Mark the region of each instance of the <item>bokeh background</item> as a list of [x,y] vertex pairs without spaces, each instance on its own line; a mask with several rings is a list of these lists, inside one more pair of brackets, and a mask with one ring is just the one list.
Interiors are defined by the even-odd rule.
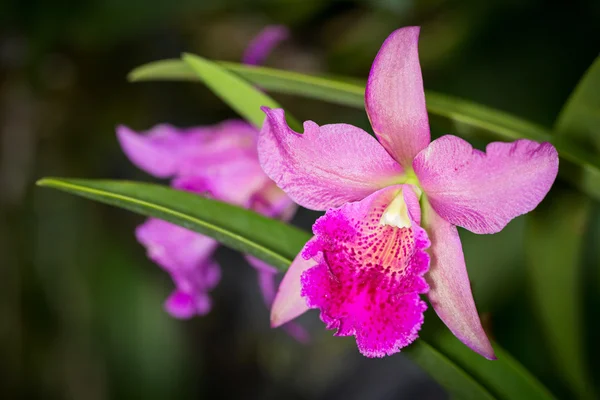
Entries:
[[[270,56],[266,65],[316,74],[350,75],[364,80],[380,44],[391,31],[403,25],[422,25],[420,52],[426,88],[471,99],[550,126],[565,100],[600,50],[600,2],[592,0],[399,1],[252,0],[89,0],[83,1],[3,0],[0,9],[0,398],[81,399],[377,399],[445,399],[445,391],[401,354],[376,361],[359,356],[352,338],[332,338],[313,311],[300,319],[313,335],[310,345],[301,345],[279,330],[271,330],[253,271],[236,252],[221,248],[218,253],[223,269],[222,283],[213,291],[214,309],[208,316],[187,321],[172,320],[161,307],[172,286],[168,275],[145,257],[144,250],[134,239],[133,230],[144,218],[127,212],[34,186],[35,179],[50,176],[151,180],[127,161],[115,139],[115,125],[124,124],[141,131],[163,121],[182,126],[212,124],[234,114],[202,85],[189,83],[127,83],[126,74],[139,64],[191,52],[215,59],[238,61],[250,39],[267,24],[285,24],[291,29],[291,37]],[[477,304],[492,335],[550,387],[568,398],[568,389],[552,367],[551,348],[545,340],[530,295],[523,218],[517,218],[501,234],[477,237],[461,230]],[[586,238],[584,291],[586,334],[581,340],[590,343],[589,356],[600,353],[594,343],[598,327],[600,215],[596,206],[592,222],[579,230]],[[342,121],[367,127],[367,119],[362,111],[277,94],[276,98],[299,118],[325,123]],[[294,222],[308,229],[317,214],[301,211]]]

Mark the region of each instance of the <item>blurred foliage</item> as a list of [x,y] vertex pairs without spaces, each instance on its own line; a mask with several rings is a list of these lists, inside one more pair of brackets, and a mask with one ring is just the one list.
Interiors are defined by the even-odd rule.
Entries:
[[[383,39],[400,25],[422,25],[421,56],[426,88],[487,104],[550,127],[580,78],[598,55],[600,4],[592,0],[566,2],[545,0],[475,1],[428,0],[424,1],[219,0],[145,1],[90,0],[82,2],[8,0],[0,3],[0,262],[0,397],[109,399],[118,398],[342,398],[346,399],[445,398],[444,392],[402,355],[373,361],[358,356],[352,338],[332,338],[313,313],[302,318],[315,337],[309,346],[299,345],[281,331],[268,329],[268,316],[259,295],[254,273],[237,254],[223,249],[219,254],[225,276],[214,294],[215,308],[208,316],[184,322],[169,318],[161,306],[172,284],[163,272],[146,259],[132,232],[141,219],[132,214],[33,187],[38,177],[50,175],[148,180],[123,157],[114,136],[114,128],[119,122],[141,130],[163,121],[184,127],[216,122],[234,114],[201,85],[170,83],[127,84],[125,75],[137,65],[190,52],[210,58],[238,61],[247,42],[264,24],[281,23],[291,26],[292,39],[273,53],[268,65],[310,73],[352,75],[363,80]],[[475,296],[491,334],[549,387],[567,399],[575,396],[554,369],[552,349],[540,339],[547,333],[532,317],[540,314],[527,282],[523,218],[518,218],[497,236],[477,236],[461,231]],[[581,249],[584,347],[589,355],[598,354],[597,332],[600,301],[600,206],[593,202]],[[354,110],[281,95],[275,97],[297,117],[325,123],[342,121],[365,127],[366,116]],[[585,360],[595,382],[600,382],[598,359]],[[304,211],[294,221],[308,228],[316,214]],[[436,136],[447,132],[433,126]]]

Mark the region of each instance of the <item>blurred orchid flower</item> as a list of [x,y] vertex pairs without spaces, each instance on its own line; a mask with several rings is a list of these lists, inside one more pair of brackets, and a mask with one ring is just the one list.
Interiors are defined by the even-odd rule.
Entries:
[[[141,169],[158,178],[172,178],[172,187],[210,197],[256,211],[267,216],[289,220],[297,207],[265,174],[259,166],[257,150],[257,129],[242,120],[229,120],[213,126],[179,129],[167,124],[157,125],[147,132],[137,133],[124,126],[117,127],[117,136],[123,150],[132,162]],[[190,318],[196,315],[203,315],[210,311],[211,301],[208,292],[216,286],[220,279],[220,268],[212,256],[219,244],[213,239],[164,221],[151,218],[136,229],[137,240],[146,247],[148,256],[170,274],[176,287],[165,303],[166,310],[173,316],[179,318]],[[280,26],[266,27],[252,43],[245,57],[259,63],[277,43],[287,37],[287,29]],[[256,268],[260,287],[266,304],[270,306],[274,298],[276,269],[250,256],[246,256],[248,262]],[[300,340],[306,340],[306,334],[299,326],[289,326],[287,330]]]
[[264,108],[266,119],[259,136],[258,151],[262,168],[293,201],[306,208],[327,211],[313,226],[314,235],[294,261],[281,284],[272,308],[271,321],[275,327],[291,320],[310,308],[317,308],[328,329],[337,329],[336,336],[355,335],[359,351],[368,357],[380,357],[398,352],[418,337],[426,305],[419,296],[426,293],[437,314],[457,337],[473,350],[489,359],[495,358],[493,349],[483,329],[473,300],[457,226],[479,234],[498,232],[512,219],[535,208],[548,192],[557,175],[558,155],[552,144],[521,140],[510,143],[491,142],[483,153],[465,141],[449,134],[431,142],[418,51],[419,27],[407,27],[393,32],[383,44],[372,65],[365,93],[366,110],[377,139],[357,127],[345,124],[319,126],[311,121],[304,122],[304,134],[295,133],[286,123],[283,110]]

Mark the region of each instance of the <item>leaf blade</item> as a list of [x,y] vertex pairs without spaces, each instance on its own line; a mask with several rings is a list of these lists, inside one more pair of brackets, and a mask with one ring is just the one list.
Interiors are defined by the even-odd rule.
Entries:
[[[189,66],[199,79],[232,108],[258,129],[262,126],[265,116],[260,107],[265,106],[272,108],[282,108],[279,104],[263,92],[250,84],[245,80],[226,70],[216,63],[195,55],[185,53],[182,57],[183,61]],[[301,126],[289,115],[286,117],[292,129],[299,130]]]
[[[129,210],[147,216],[163,219],[199,233],[208,235],[237,250],[251,254],[282,270],[287,268],[297,253],[297,243],[304,243],[310,238],[309,234],[279,221],[267,218],[257,213],[215,200],[204,198],[192,193],[175,190],[161,185],[121,181],[45,178],[36,183],[40,186],[49,187]],[[272,232],[273,235],[286,238],[290,241],[280,241],[277,248],[269,247],[274,243],[266,232]],[[251,233],[257,237],[250,238]]]

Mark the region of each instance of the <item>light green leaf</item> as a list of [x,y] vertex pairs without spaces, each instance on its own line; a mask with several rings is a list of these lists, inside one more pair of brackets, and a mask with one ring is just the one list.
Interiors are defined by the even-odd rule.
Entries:
[[123,181],[67,179],[59,178],[46,178],[38,181],[37,185],[50,187],[132,211],[141,214],[165,220],[211,237],[236,250],[253,255],[282,270],[286,270],[301,247],[311,237],[308,233],[276,220],[270,219],[254,212],[237,207],[227,203],[205,198],[189,192],[179,191],[160,185]]
[[[183,54],[182,59],[195,75],[200,80],[233,109],[251,123],[258,128],[262,126],[265,116],[260,107],[265,106],[272,108],[281,108],[281,106],[267,95],[247,82],[247,81],[228,71],[216,63],[205,59],[201,57],[189,54]],[[286,118],[292,129],[301,130],[300,125],[288,114]]]
[[[54,178],[46,178],[39,181],[38,185],[49,187],[104,203],[130,210],[143,215],[160,218],[214,238],[234,249],[251,254],[284,271],[311,236],[307,233],[294,227],[241,208],[186,192],[179,191],[159,185],[132,182]],[[485,360],[457,341],[439,340],[433,346],[421,339],[404,352],[447,389],[451,395],[463,399],[512,399],[521,397],[509,397],[518,390],[534,399],[547,399],[551,398],[527,372],[502,352],[497,361]],[[500,390],[504,385],[506,390]]]
[[[482,136],[496,140],[510,141],[520,138],[553,142],[562,159],[570,162],[560,166],[560,177],[594,198],[600,199],[600,158],[596,157],[586,148],[582,148],[562,138],[555,138],[544,128],[504,112],[462,99],[426,90],[427,106],[430,116],[443,119],[451,123],[456,133],[462,136]],[[218,65],[244,79],[265,89],[280,93],[291,94],[364,109],[364,84],[351,83],[353,79],[336,80],[304,75],[299,73],[268,68],[221,62],[213,62],[212,67]],[[137,68],[128,75],[131,81],[157,80],[196,80],[193,71],[184,63],[177,60],[164,60],[151,63]],[[296,123],[295,130],[300,125]]]

